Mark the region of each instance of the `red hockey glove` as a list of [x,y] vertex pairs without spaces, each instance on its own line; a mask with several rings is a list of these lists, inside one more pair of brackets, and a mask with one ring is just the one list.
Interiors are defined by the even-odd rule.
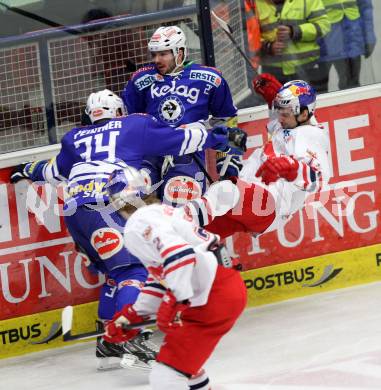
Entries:
[[279,178],[283,178],[288,181],[292,181],[296,179],[298,172],[299,162],[292,157],[284,155],[280,155],[279,157],[271,157],[264,162],[259,168],[256,174],[256,177],[261,177],[263,182],[267,185],[278,180]]
[[122,326],[123,324],[127,325],[142,322],[146,320],[146,318],[139,316],[136,312],[131,303],[123,307],[121,311],[118,312],[114,315],[112,320],[108,322],[105,326],[105,335],[102,337],[107,341],[113,343],[120,343],[125,342],[133,338],[139,334],[140,329],[123,330]]
[[187,309],[190,305],[190,301],[178,302],[177,303],[176,298],[171,291],[167,291],[167,292],[164,296],[157,313],[157,324],[159,329],[165,333],[168,333],[177,328],[183,326],[181,318],[183,311]]
[[278,91],[282,86],[282,85],[275,77],[268,73],[264,73],[257,76],[253,81],[253,85],[255,92],[263,97],[267,103],[270,108],[275,97]]

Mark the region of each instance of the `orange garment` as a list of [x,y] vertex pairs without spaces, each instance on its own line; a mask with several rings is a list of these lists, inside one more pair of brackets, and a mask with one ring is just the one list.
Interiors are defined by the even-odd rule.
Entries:
[[245,0],[246,25],[247,30],[248,44],[249,52],[248,54],[255,69],[257,69],[259,65],[259,51],[261,47],[261,39],[259,19],[257,15],[256,8],[254,0]]

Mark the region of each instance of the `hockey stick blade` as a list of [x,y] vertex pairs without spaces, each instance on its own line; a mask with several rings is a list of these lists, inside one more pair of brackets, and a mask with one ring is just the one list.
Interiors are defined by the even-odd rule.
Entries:
[[[62,316],[62,321],[63,341],[68,342],[66,341],[82,340],[99,336],[101,336],[105,333],[101,330],[97,330],[74,335],[71,334],[73,318],[73,306],[68,306],[63,309]],[[156,322],[156,320],[148,320],[143,322],[127,325],[122,326],[124,330],[127,330],[139,328],[150,325],[154,325]]]
[[235,39],[232,35],[233,31],[230,25],[223,20],[222,18],[218,17],[214,11],[211,11],[211,13],[219,25],[239,52],[249,66],[254,72],[257,76],[258,73],[257,70],[253,65],[250,59],[246,54],[241,48]]
[[216,20],[220,26],[224,31],[229,33],[230,34],[234,33],[230,25],[221,18],[217,16],[217,14],[213,11],[211,11],[211,13]]
[[63,336],[65,339],[65,334],[70,333],[72,328],[73,314],[73,307],[71,306],[67,306],[63,309],[61,317],[62,323],[62,328]]

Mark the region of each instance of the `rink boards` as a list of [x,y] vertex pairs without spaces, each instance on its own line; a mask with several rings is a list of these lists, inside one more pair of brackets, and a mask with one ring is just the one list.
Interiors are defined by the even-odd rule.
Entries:
[[[372,245],[372,246],[355,249],[338,253],[334,253],[293,262],[246,271],[242,273],[248,293],[248,306],[252,307],[337,289],[381,280],[381,245]],[[62,341],[61,322],[61,309],[57,309],[22,317],[5,320],[0,322],[0,342],[2,346],[0,352],[0,358],[14,356],[50,348],[60,347],[69,344]],[[95,330],[95,324],[97,308],[97,301],[75,306],[73,328],[73,334]]]

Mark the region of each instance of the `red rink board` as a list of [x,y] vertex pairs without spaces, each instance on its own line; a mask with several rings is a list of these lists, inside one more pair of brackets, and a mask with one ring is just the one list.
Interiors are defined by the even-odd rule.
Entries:
[[[0,320],[56,309],[71,304],[75,305],[96,300],[98,295],[99,277],[89,274],[84,264],[85,259],[76,252],[71,238],[64,225],[63,217],[55,214],[52,209],[47,208],[43,201],[36,206],[41,210],[38,216],[28,211],[24,197],[26,186],[33,187],[24,180],[15,186],[8,183],[10,169],[2,169],[0,173],[0,277],[1,286],[0,305]],[[56,203],[54,196],[48,204]],[[40,200],[39,195],[35,199]]]
[[[381,97],[317,109],[317,120],[329,130],[330,138],[331,160],[333,176],[329,183],[337,187],[312,198],[306,210],[294,216],[285,229],[264,235],[256,241],[246,234],[236,234],[232,240],[228,240],[229,244],[239,256],[246,269],[262,267],[311,257],[379,243],[381,238],[380,227],[381,190],[379,184],[381,169],[381,120],[380,115]],[[241,123],[240,127],[246,130],[250,136],[256,136],[255,141],[266,140],[266,119],[261,121]],[[246,155],[249,155],[253,149],[249,149]],[[353,184],[348,186],[350,180]]]

